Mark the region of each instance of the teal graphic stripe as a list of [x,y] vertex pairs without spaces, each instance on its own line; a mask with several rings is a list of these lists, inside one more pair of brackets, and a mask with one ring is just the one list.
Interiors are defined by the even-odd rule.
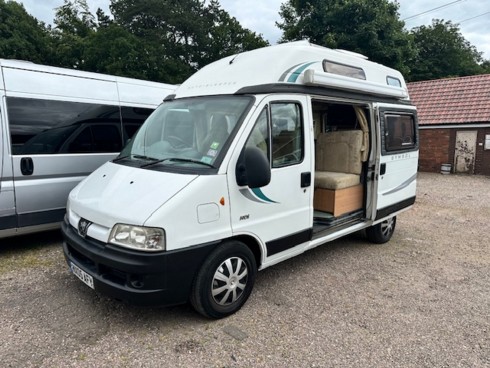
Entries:
[[309,62],[311,63],[307,63],[296,69],[290,76],[286,82],[295,83],[300,74],[308,67],[317,62]]
[[283,82],[286,78],[287,74],[291,72],[291,70],[292,70],[297,67],[303,64],[301,63],[296,65],[295,65],[289,68],[283,73],[279,79],[279,82]]
[[262,192],[260,188],[254,188],[250,190],[260,199],[266,202],[273,203],[277,203],[269,198]]

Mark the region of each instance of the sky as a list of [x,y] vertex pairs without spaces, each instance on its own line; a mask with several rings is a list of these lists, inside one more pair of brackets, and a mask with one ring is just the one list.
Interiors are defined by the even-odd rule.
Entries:
[[[398,0],[400,17],[406,24],[407,29],[423,25],[430,25],[433,18],[449,20],[460,25],[460,30],[464,37],[483,54],[484,59],[490,59],[490,6],[490,0]],[[281,21],[279,14],[280,5],[287,0],[220,0],[221,7],[239,21],[242,26],[260,34],[272,44],[275,44],[280,37],[282,32],[276,27],[275,23]],[[63,5],[64,0],[14,0],[23,4],[29,14],[48,24],[52,24],[56,7]],[[93,15],[99,6],[106,14],[110,14],[109,5],[111,0],[87,0]]]

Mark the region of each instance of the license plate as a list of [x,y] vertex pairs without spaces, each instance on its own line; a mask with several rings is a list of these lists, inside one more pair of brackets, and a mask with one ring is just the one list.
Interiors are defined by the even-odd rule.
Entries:
[[91,288],[94,289],[94,286],[93,277],[71,262],[70,261],[70,266],[71,270],[76,277],[77,277],[83,282]]

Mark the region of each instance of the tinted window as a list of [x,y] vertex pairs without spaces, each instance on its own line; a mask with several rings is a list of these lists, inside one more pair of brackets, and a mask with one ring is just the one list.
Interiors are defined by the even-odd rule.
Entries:
[[153,109],[134,107],[121,107],[121,115],[123,124],[124,140],[126,141],[132,138],[133,136],[149,115],[154,111]]
[[385,115],[385,147],[386,151],[405,150],[416,147],[416,135],[415,122],[413,116],[409,115]]
[[[7,99],[10,135],[13,154],[41,154],[107,152],[117,152],[121,150],[122,138],[120,132],[120,110],[118,106],[47,100],[9,97]],[[92,135],[97,126],[103,126],[103,128],[96,128],[96,133],[101,134],[100,138]],[[109,122],[110,128],[106,128]]]

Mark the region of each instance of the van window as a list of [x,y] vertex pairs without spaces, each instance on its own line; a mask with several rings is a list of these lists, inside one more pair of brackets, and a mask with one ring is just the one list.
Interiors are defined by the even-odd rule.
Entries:
[[131,139],[136,132],[146,119],[154,110],[146,108],[121,106],[121,115],[123,126],[123,137],[125,142],[129,139]]
[[361,68],[330,61],[328,60],[323,60],[323,67],[324,71],[330,73],[344,76],[364,80],[366,80],[366,76],[364,70]]
[[119,152],[122,145],[120,111],[119,106],[82,103],[74,102],[24,98],[8,97],[7,102],[12,155],[27,154],[93,153],[98,152]]
[[271,103],[272,131],[271,137],[272,139],[272,166],[273,168],[291,165],[301,162],[303,158],[303,125],[300,106],[296,103],[286,102],[288,103]]
[[199,98],[179,99],[164,102],[146,121],[120,155],[124,160],[116,161],[120,164],[143,167],[149,170],[168,170],[183,169],[188,170],[214,168],[218,167],[236,133],[238,123],[246,113],[252,101],[252,97],[244,96],[204,96]]
[[115,152],[119,152],[122,148],[120,137],[119,128],[118,124],[96,124],[98,125],[88,126],[76,134],[73,140],[69,143],[67,152],[63,148],[63,152],[72,153],[94,153]]
[[277,168],[292,165],[303,161],[304,151],[303,121],[302,119],[300,105],[292,102],[277,102],[265,107],[260,114],[250,135],[246,143],[246,147],[255,147],[260,149],[268,158],[272,163],[272,168]]
[[246,143],[246,147],[255,147],[260,149],[268,158],[270,161],[269,136],[269,122],[268,105],[262,111]]
[[405,150],[416,147],[416,134],[415,121],[413,115],[403,115],[385,114],[385,121],[384,133],[385,137],[385,147],[386,151],[393,152],[391,151]]

